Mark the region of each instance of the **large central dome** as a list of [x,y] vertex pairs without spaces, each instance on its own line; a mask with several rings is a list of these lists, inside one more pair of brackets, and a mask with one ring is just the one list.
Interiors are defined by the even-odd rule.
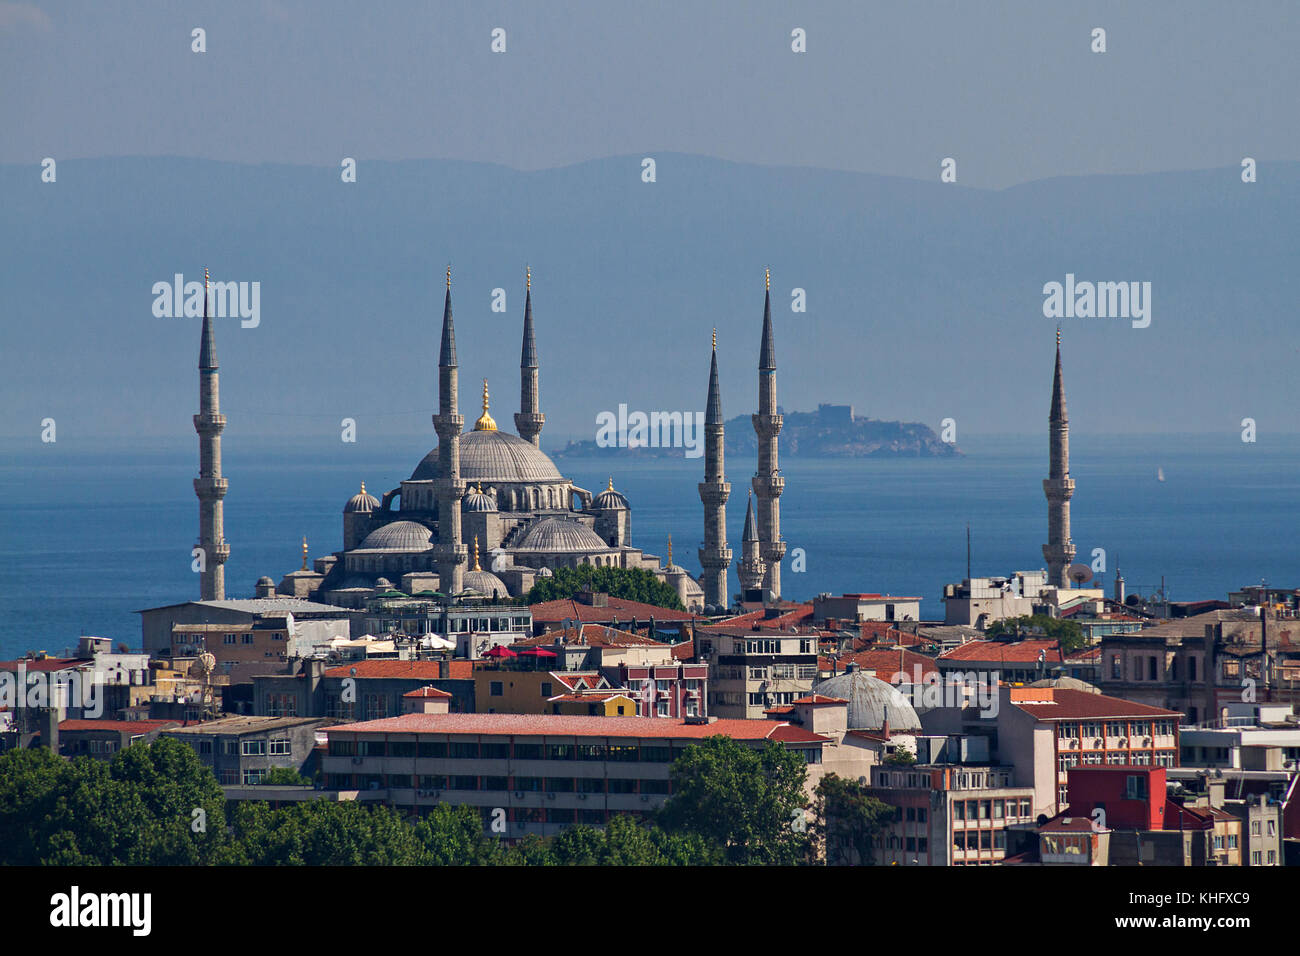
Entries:
[[[538,448],[515,435],[494,429],[469,431],[460,437],[460,472],[462,479],[482,484],[486,486],[499,484],[561,482],[565,480],[549,457]],[[440,477],[436,447],[424,457],[410,477],[413,481],[434,479]]]

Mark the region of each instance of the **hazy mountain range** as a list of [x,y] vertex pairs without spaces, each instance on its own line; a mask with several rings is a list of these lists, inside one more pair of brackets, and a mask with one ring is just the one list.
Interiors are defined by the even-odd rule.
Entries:
[[[175,276],[260,283],[260,323],[255,329],[222,319],[217,332],[228,440],[258,435],[338,443],[344,417],[357,420],[357,439],[431,434],[445,268],[451,262],[461,376],[460,406],[468,425],[478,416],[483,378],[490,379],[492,414],[506,428],[516,410],[525,263],[532,268],[546,448],[594,437],[596,414],[624,403],[635,410],[704,410],[712,328],[717,327],[724,413],[745,416],[755,407],[765,265],[771,267],[779,400],[788,409],[852,403],[860,417],[938,424],[951,416],[958,432],[1041,433],[1048,414],[1055,322],[1042,314],[1045,282],[1151,281],[1151,325],[1137,330],[1125,319],[1064,319],[1065,378],[1072,426],[1082,432],[1228,432],[1254,417],[1261,442],[1272,432],[1294,430],[1300,164],[1260,165],[1258,183],[1243,184],[1233,157],[1218,171],[1053,179],[999,191],[809,168],[766,167],[654,152],[657,182],[642,183],[640,154],[533,172],[455,161],[370,162],[360,156],[356,183],[343,184],[338,167],[253,166],[170,158],[61,161],[55,183],[41,183],[39,164],[0,166],[0,278],[5,316],[0,341],[0,436],[39,439],[41,419],[56,418],[59,440],[190,434],[196,408],[197,320],[154,317],[152,286]],[[807,312],[790,311],[795,288],[804,290]],[[506,291],[506,312],[492,311],[496,288]]]

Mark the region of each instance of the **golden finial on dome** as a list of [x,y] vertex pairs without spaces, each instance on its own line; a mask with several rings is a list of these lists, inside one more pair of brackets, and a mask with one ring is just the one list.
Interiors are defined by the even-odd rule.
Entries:
[[478,572],[482,570],[479,565],[478,548],[478,538],[476,534],[473,538],[473,571]]
[[614,489],[612,475],[608,479],[607,491],[613,491]]
[[360,484],[360,494],[365,495],[366,493],[366,487],[363,479]]
[[494,420],[490,415],[488,411],[489,407],[489,399],[488,380],[484,378],[483,389],[482,414],[473,427],[475,431],[497,430],[497,426]]
[[308,545],[306,537],[304,535],[302,543],[302,558],[303,562],[301,570],[306,571],[308,570],[307,564],[308,558]]

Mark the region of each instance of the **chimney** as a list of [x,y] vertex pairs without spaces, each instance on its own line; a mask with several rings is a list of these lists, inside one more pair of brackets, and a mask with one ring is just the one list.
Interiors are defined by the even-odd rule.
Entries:
[[844,670],[845,674],[849,674],[853,673],[856,669],[856,662],[852,661],[846,663]]

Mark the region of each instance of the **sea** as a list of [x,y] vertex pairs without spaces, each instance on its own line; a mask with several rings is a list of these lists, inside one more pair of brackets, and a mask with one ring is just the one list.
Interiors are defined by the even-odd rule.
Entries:
[[[139,610],[197,598],[200,587],[189,556],[197,535],[197,451],[193,435],[184,441],[0,442],[0,660],[38,649],[59,655],[83,634],[141,646]],[[963,435],[961,458],[783,459],[782,532],[788,546],[783,573],[784,596],[802,600],[820,593],[871,592],[920,597],[922,619],[942,619],[942,586],[966,577],[969,526],[971,571],[978,577],[1041,568],[1047,509],[1041,483],[1047,468],[1046,436]],[[1109,592],[1118,565],[1131,592],[1152,593],[1163,586],[1170,600],[1226,599],[1228,591],[1251,584],[1300,587],[1300,435],[1265,436],[1246,444],[1236,432],[1219,435],[1071,435],[1072,531],[1079,561],[1093,566]],[[433,442],[395,438],[362,446],[313,447],[310,442],[224,441],[225,533],[233,551],[226,567],[227,597],[250,597],[260,575],[275,579],[300,567],[303,537],[313,558],[341,548],[341,509],[363,481],[378,496],[408,475]],[[556,459],[560,469],[580,487],[599,492],[610,476],[631,501],[631,541],[648,552],[664,557],[671,534],[674,561],[696,573],[703,518],[697,489],[703,460],[630,458],[611,450],[597,457]],[[727,460],[731,491],[727,533],[737,560],[752,460]]]

